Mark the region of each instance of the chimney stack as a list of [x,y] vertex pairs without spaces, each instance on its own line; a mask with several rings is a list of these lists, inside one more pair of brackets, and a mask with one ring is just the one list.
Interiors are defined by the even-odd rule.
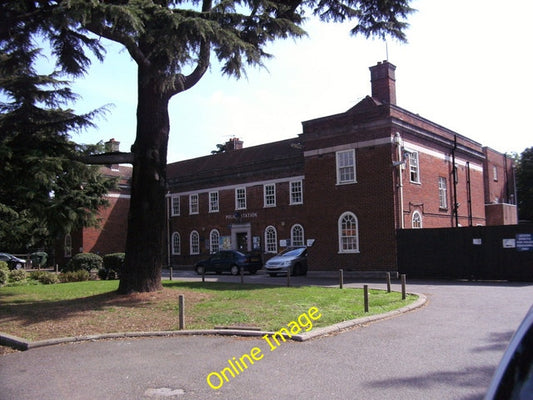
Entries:
[[120,144],[121,143],[117,141],[113,138],[104,144],[105,151],[106,153],[110,153],[119,152]]
[[377,65],[370,67],[371,77],[372,97],[382,103],[396,105],[395,72],[396,66],[386,61],[376,63]]
[[225,145],[226,147],[226,151],[239,150],[243,148],[243,141],[239,140],[239,138],[230,138],[228,142],[227,141]]

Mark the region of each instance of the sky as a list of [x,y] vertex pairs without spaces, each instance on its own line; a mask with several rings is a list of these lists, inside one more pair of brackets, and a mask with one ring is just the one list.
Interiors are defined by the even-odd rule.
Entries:
[[[171,127],[168,156],[168,163],[208,155],[220,144],[232,137],[240,138],[246,147],[295,137],[302,132],[301,122],[346,111],[371,92],[369,67],[387,58],[396,68],[397,105],[500,152],[520,152],[533,145],[532,125],[529,118],[533,110],[533,60],[531,41],[533,37],[533,0],[414,0],[411,5],[418,11],[410,16],[406,44],[391,40],[387,42],[350,36],[351,24],[328,24],[310,20],[305,27],[309,37],[296,40],[277,41],[267,49],[275,57],[265,61],[266,68],[248,68],[247,77],[240,80],[223,76],[216,63],[195,87],[172,98],[169,109]],[[79,112],[86,112],[107,104],[111,105],[106,117],[95,120],[97,127],[72,136],[77,143],[94,143],[111,139],[119,140],[121,151],[128,151],[135,140],[136,112],[136,66],[127,53],[117,45],[107,42],[107,59],[102,63],[94,62],[85,78],[74,81],[73,90],[82,97],[73,107]]]

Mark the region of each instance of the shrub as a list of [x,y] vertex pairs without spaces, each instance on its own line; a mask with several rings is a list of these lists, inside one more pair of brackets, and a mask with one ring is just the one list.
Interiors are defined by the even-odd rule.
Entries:
[[8,282],[9,278],[9,268],[7,263],[3,261],[0,261],[0,287],[4,285]]
[[48,258],[48,254],[45,252],[35,252],[30,255],[30,258],[32,262],[32,266],[35,268],[42,268],[46,267]]
[[59,282],[59,278],[58,278],[57,274],[51,272],[43,271],[34,271],[30,273],[30,279],[37,281],[43,284],[54,284]]
[[113,253],[103,256],[103,268],[98,271],[99,279],[105,280],[109,280],[118,279],[122,270],[124,262],[125,257],[125,253]]
[[102,257],[96,254],[90,253],[79,253],[72,257],[72,258],[67,265],[63,268],[63,272],[70,272],[82,270],[89,272],[94,269],[99,270],[102,266],[103,262]]
[[59,274],[58,280],[62,283],[75,282],[88,281],[90,277],[90,273],[86,270],[85,269],[81,269],[81,270],[74,271],[70,271]]
[[25,270],[13,270],[9,272],[9,282],[15,283],[19,283],[25,281],[27,278],[27,274]]

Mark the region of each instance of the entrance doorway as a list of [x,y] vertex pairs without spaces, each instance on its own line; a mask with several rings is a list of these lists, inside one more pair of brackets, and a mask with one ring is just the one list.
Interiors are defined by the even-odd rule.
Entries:
[[251,224],[233,224],[231,227],[231,241],[233,249],[246,252],[251,250],[252,243],[251,242]]
[[237,244],[237,250],[242,251],[248,251],[248,234],[244,232],[241,232],[236,234]]

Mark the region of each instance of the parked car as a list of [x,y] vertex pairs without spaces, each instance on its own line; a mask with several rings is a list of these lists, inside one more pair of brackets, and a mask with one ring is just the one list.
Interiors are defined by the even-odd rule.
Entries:
[[271,276],[275,276],[279,274],[287,275],[287,271],[290,271],[291,275],[307,275],[307,256],[308,252],[306,247],[298,247],[296,248],[290,248],[281,252],[267,261],[265,265],[265,271]]
[[235,250],[223,250],[211,255],[208,259],[198,262],[195,267],[197,273],[200,275],[206,272],[217,272],[215,273],[229,272],[233,275],[237,275],[240,274],[241,270],[249,272],[251,274],[255,274],[258,270],[262,268],[262,262],[260,254],[250,253],[245,253]]
[[0,261],[5,261],[8,265],[9,269],[14,270],[14,269],[19,270],[24,268],[26,261],[23,259],[14,256],[14,255],[6,253],[0,253]]
[[490,385],[484,400],[514,399],[518,400],[533,399],[533,307],[531,307],[524,319],[513,336],[494,374]]

